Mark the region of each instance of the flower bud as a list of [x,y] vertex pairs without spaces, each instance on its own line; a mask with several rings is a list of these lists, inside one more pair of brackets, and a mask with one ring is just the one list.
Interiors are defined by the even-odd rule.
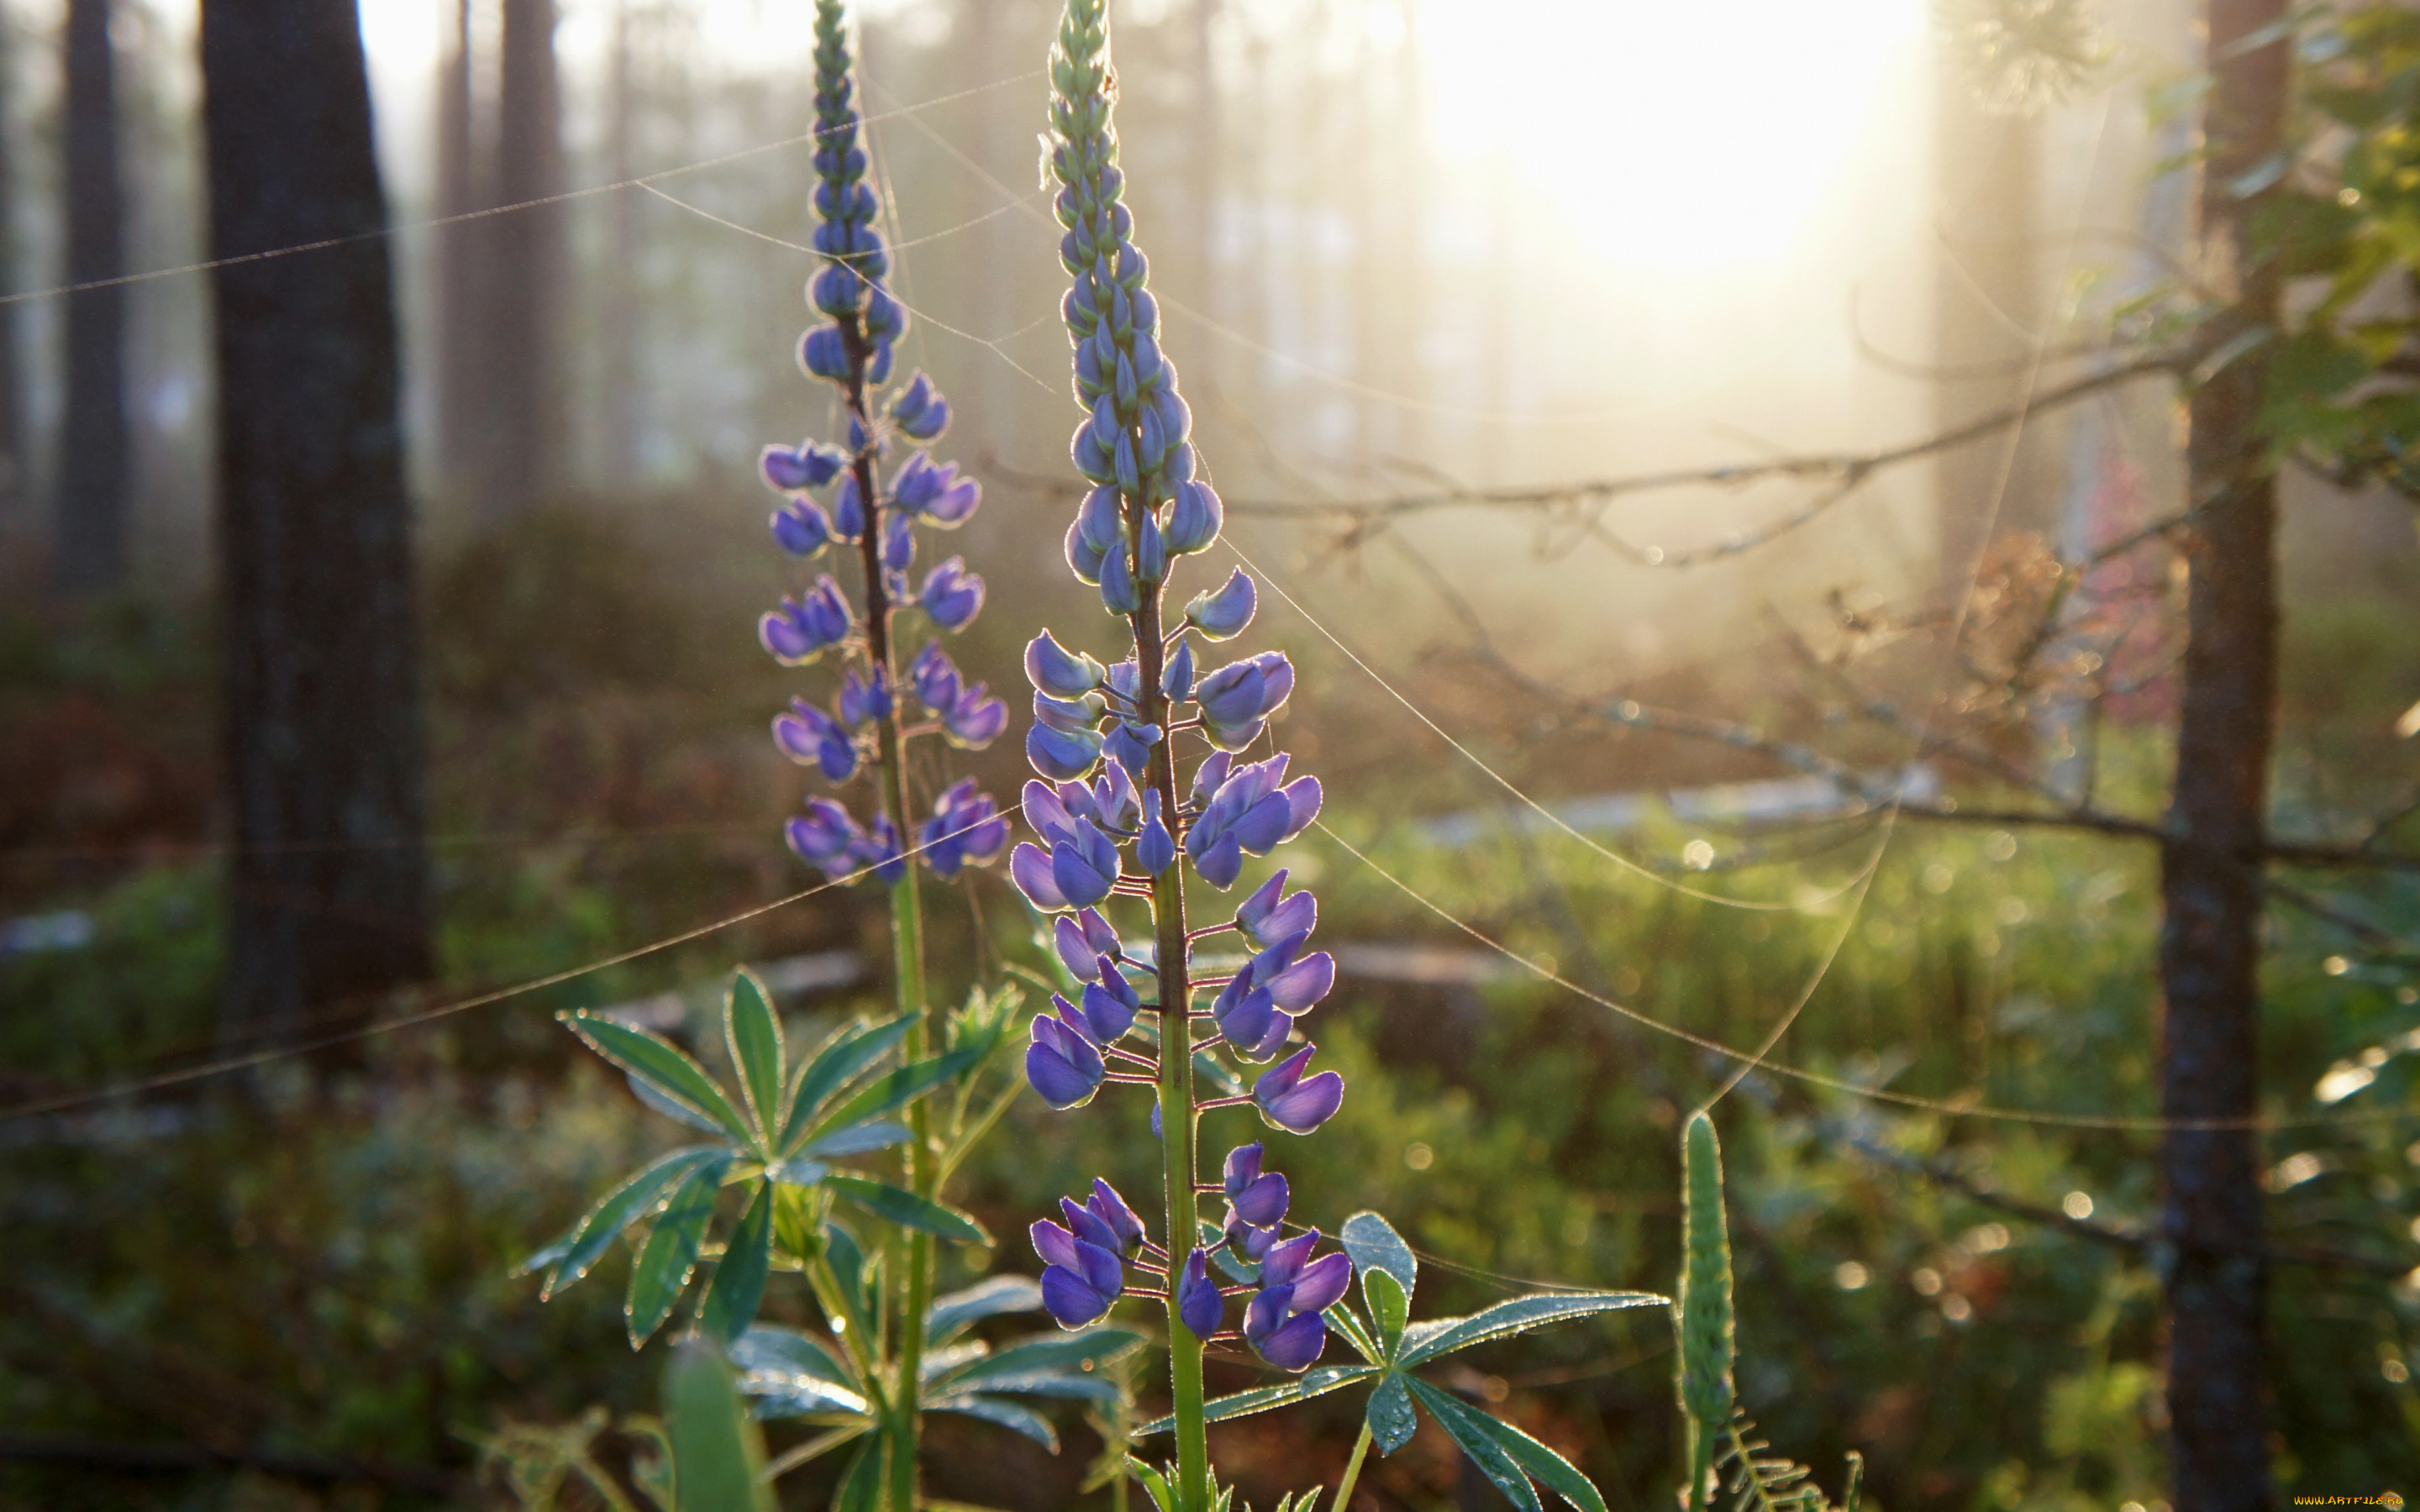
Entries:
[[1240,633],[1252,620],[1257,605],[1257,592],[1251,579],[1239,568],[1233,571],[1227,582],[1218,589],[1198,594],[1186,606],[1185,620],[1212,640],[1227,640]]
[[1215,491],[1206,484],[1196,481],[1177,482],[1167,534],[1168,549],[1178,556],[1202,551],[1216,541],[1223,523],[1223,505]]

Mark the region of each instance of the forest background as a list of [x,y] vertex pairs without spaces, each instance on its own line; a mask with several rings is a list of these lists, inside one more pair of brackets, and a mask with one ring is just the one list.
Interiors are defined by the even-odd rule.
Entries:
[[[1793,1455],[1863,1452],[1886,1506],[2156,1506],[2165,1486],[2151,1134],[2059,1120],[2150,1110],[2157,1038],[2155,856],[2125,835],[1923,821],[1817,784],[1779,748],[1821,743],[1885,790],[1969,802],[2089,758],[2106,803],[2155,810],[2175,711],[2163,559],[2116,564],[2140,577],[2144,626],[2087,719],[2014,678],[2008,638],[2039,620],[2045,563],[2157,526],[2180,491],[2173,395],[2117,382],[1997,424],[2038,393],[2102,371],[2188,237],[2192,8],[2112,6],[2074,78],[1991,99],[1965,12],[1910,2],[1806,14],[1751,1],[1666,10],[1172,0],[1120,11],[1121,119],[1156,280],[1184,344],[1203,445],[1252,553],[1308,611],[1264,622],[1311,675],[1286,735],[1333,795],[1328,823],[1381,867],[1315,838],[1343,979],[1325,1043],[1357,1072],[1298,1180],[1382,1209],[1451,1276],[1461,1303],[1536,1281],[1668,1289],[1677,1250],[1673,1131],[1731,1069],[1541,978],[1536,968],[1728,1044],[1797,1015],[1779,1058],[1870,1087],[2032,1110],[2048,1122],[1884,1108],[1752,1074],[1726,1103],[1750,1409]],[[542,1308],[513,1267],[655,1138],[625,1093],[579,1061],[547,1011],[612,1004],[676,1027],[710,1007],[718,973],[783,962],[801,1020],[845,1014],[875,993],[878,920],[831,894],[493,1008],[276,1065],[228,1100],[207,1083],[73,1106],[89,1090],[242,1048],[348,1031],[360,1006],[269,1031],[231,1010],[209,283],[192,272],[0,305],[0,1493],[30,1507],[101,1495],[123,1505],[474,1499],[480,1443],[646,1405],[654,1373],[610,1319],[611,1288]],[[403,312],[406,431],[420,559],[435,975],[427,1003],[580,964],[799,891],[776,836],[799,786],[759,723],[789,689],[749,648],[773,591],[755,447],[827,418],[803,412],[788,355],[813,220],[804,204],[807,40],[783,7],[675,0],[383,0],[364,8]],[[2270,913],[2263,1146],[2273,1232],[2359,1262],[2281,1266],[2272,1284],[2282,1484],[2335,1495],[2417,1486],[2411,1086],[2420,897],[2408,874],[2330,874]],[[955,448],[992,491],[970,530],[995,606],[960,660],[1013,683],[1017,627],[1087,615],[1056,560],[1069,483],[1057,271],[1032,148],[1051,10],[1038,3],[900,3],[869,11],[863,54],[879,166],[903,211],[898,292],[919,314],[908,353],[959,402]],[[178,269],[209,255],[194,13],[122,0],[10,7],[0,89],[0,284],[14,290]],[[2405,499],[2288,469],[2278,805],[2282,828],[2392,841],[2413,795],[2420,546]],[[1504,1348],[1455,1384],[1566,1450],[1629,1505],[1674,1479],[1668,1336],[1639,1317]],[[1132,1154],[1034,1111],[970,1176],[966,1203],[996,1230]],[[1092,1441],[1058,1458],[977,1426],[944,1494],[985,1505],[1066,1505]],[[1228,1472],[1257,1503],[1342,1464],[1344,1412],[1233,1430]],[[1978,422],[1970,443],[1866,471],[1640,490],[1633,481],[1858,451]],[[1382,1505],[1493,1504],[1446,1446],[1423,1439],[1365,1481]],[[942,910],[951,980],[1019,946],[1025,918],[996,879]]]

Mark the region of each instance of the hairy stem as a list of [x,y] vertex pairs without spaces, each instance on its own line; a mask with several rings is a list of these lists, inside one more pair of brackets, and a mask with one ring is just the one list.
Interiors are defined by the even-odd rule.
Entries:
[[[1152,889],[1160,1011],[1158,1100],[1162,1117],[1167,1243],[1171,1258],[1191,1251],[1198,1232],[1196,1120],[1188,1009],[1192,998],[1181,859],[1154,879]],[[1171,1276],[1167,1306],[1177,1456],[1177,1499],[1182,1512],[1209,1512],[1209,1479],[1202,1372],[1203,1343],[1179,1319]],[[1164,664],[1162,627],[1163,583],[1145,584],[1143,601],[1133,620],[1142,720],[1166,728],[1170,704],[1162,686]],[[1172,734],[1158,740],[1148,762],[1147,784],[1158,793],[1171,825],[1178,808]]]
[[[891,622],[894,610],[880,557],[882,533],[874,455],[870,446],[860,450],[852,462],[864,522],[859,543],[865,594],[867,652],[872,672],[891,688],[892,711],[877,720],[881,757],[878,767],[881,806],[905,853],[911,834],[906,765],[907,743],[898,714],[900,701]],[[917,1384],[924,1341],[923,1320],[933,1287],[932,1237],[912,1231],[898,1283],[896,1387],[891,1394],[886,1502],[892,1512],[914,1512],[919,1423]],[[911,1062],[927,1055],[936,1036],[924,977],[922,920],[916,863],[908,857],[890,895],[897,1008],[917,1016],[906,1039],[905,1057]],[[911,1190],[930,1199],[938,1180],[927,1103],[922,1098],[909,1105],[908,1177]],[[874,427],[867,401],[866,369],[873,354],[859,319],[852,314],[840,321],[850,360],[847,406],[868,436]]]
[[1372,1441],[1372,1432],[1366,1417],[1357,1439],[1345,1470],[1330,1506],[1330,1512],[1349,1512],[1352,1495]]

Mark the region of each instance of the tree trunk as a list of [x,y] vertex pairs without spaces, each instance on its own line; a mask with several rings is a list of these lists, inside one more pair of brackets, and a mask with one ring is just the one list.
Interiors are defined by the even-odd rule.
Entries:
[[[645,418],[642,381],[643,291],[640,267],[642,198],[625,190],[605,197],[607,261],[602,285],[607,302],[596,316],[599,359],[601,432],[595,435],[602,475],[596,480],[612,490],[631,490],[643,473]],[[613,182],[626,182],[637,174],[634,130],[639,104],[634,77],[637,23],[632,13],[634,0],[616,0],[609,76],[608,177]]]
[[[28,496],[30,480],[19,305],[0,303],[0,522],[4,522]],[[15,140],[8,129],[15,98],[15,51],[9,28],[0,27],[0,290],[16,291],[21,285],[15,215],[17,190]]]
[[[2276,686],[2275,487],[2256,427],[2268,363],[2257,350],[2233,363],[2192,393],[2187,457],[2189,501],[2198,514],[2189,543],[2188,633],[2173,794],[2162,859],[2163,1114],[2174,1121],[2250,1119],[2257,1112],[2259,1000],[2260,862]],[[2270,1421],[2264,1377],[2264,1233],[2258,1135],[2241,1127],[2171,1128],[2162,1142],[2164,1263],[2174,1504],[2180,1512],[2248,1512],[2270,1505]],[[2216,339],[2280,318],[2279,286],[2273,270],[2252,264],[2249,220],[2257,202],[2237,198],[2229,187],[2281,148],[2288,39],[2237,45],[2279,23],[2283,0],[2210,0],[2207,39],[2214,82],[2206,108],[2200,276],[2235,299]]]
[[[124,393],[124,287],[113,285],[70,295],[66,314],[66,396],[56,501],[54,574],[57,587],[71,594],[108,590],[122,582],[127,563],[127,426]],[[110,26],[111,0],[70,0],[66,16],[64,152],[68,282],[75,284],[115,279],[123,273],[123,197]]]
[[[547,205],[511,212],[489,222],[488,306],[485,315],[490,368],[484,385],[488,397],[485,459],[477,503],[488,520],[504,519],[527,508],[559,479],[560,417],[556,342],[564,255],[562,207]],[[554,43],[556,0],[503,0],[503,35],[493,193],[499,205],[523,204],[560,193],[562,186],[561,111]]]
[[229,771],[235,834],[225,1026],[233,1036],[290,1027],[342,1002],[426,977],[430,964],[421,722],[414,627],[411,521],[397,393],[397,342],[384,206],[374,149],[365,58],[354,7],[323,0],[204,0],[201,21],[212,257],[225,259],[316,239],[370,235],[340,248],[213,270],[219,417],[218,520]]
[[[435,303],[434,476],[445,493],[468,491],[475,466],[487,406],[480,387],[485,373],[483,292],[478,282],[487,260],[482,255],[490,228],[486,221],[458,221],[438,229],[434,249]],[[454,0],[448,41],[439,66],[435,150],[438,214],[457,218],[488,207],[478,174],[473,72],[474,52],[472,0]]]

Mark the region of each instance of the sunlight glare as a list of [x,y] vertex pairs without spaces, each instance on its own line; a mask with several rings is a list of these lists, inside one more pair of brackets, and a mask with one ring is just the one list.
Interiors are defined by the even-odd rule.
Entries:
[[1423,0],[1422,40],[1430,56],[1441,148],[1459,155],[1512,156],[1532,190],[1549,195],[1561,222],[1607,259],[1628,266],[1690,269],[1776,260],[1850,165],[1863,137],[1897,114],[1885,101],[1894,66],[1924,39],[1925,0]]

